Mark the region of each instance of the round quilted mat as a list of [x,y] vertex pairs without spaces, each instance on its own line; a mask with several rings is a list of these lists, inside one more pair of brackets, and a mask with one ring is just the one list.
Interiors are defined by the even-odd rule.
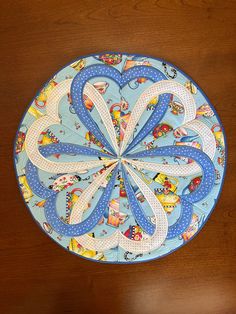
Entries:
[[68,251],[85,258],[95,261],[115,263],[135,263],[159,258],[178,249],[198,233],[208,218],[218,199],[224,178],[225,160],[225,138],[222,126],[215,110],[205,95],[192,79],[174,66],[162,60],[144,56],[119,53],[103,53],[96,55],[84,56],[60,70],[47,82],[32,101],[22,120],[17,133],[14,154],[17,177],[23,197],[34,219],[49,236]]

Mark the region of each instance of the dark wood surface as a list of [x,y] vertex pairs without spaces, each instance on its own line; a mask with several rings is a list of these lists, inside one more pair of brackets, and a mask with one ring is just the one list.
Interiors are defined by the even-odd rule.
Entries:
[[[236,42],[235,37],[236,1],[163,1],[77,1],[52,1],[7,0],[0,3],[1,27],[0,89],[1,103],[0,109],[1,127],[0,153],[1,173],[0,189],[1,193],[1,227],[0,248],[1,252],[0,275],[1,280],[0,305],[2,314],[15,313],[109,313],[140,313],[144,314],[169,313],[220,313],[236,313],[235,289],[236,255],[236,213],[235,199],[236,189],[236,141],[235,64]],[[78,56],[109,50],[145,54],[163,58],[175,64],[195,79],[207,94],[217,110],[225,127],[229,147],[228,170],[221,197],[212,215],[204,228],[196,238],[181,249],[163,259],[136,265],[104,265],[86,261],[68,253],[53,242],[40,230],[32,219],[19,193],[14,173],[12,153],[14,136],[23,113],[36,92],[53,73]]]

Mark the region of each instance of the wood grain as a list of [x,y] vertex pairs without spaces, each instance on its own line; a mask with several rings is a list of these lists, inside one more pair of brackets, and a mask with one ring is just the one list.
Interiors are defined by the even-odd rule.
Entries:
[[[236,140],[235,67],[236,42],[235,38],[236,1],[200,1],[196,0],[168,1],[107,1],[49,0],[45,1],[9,0],[0,3],[1,27],[0,90],[1,104],[0,108],[1,128],[0,154],[1,170],[0,190],[1,194],[1,234],[0,241],[1,257],[0,272],[1,284],[0,299],[1,313],[46,313],[54,314],[63,313],[138,313],[146,314],[167,313],[212,313],[216,314],[236,313],[235,293],[236,251],[236,208],[235,203],[236,175]],[[89,54],[102,51],[122,51],[145,54],[163,58],[175,64],[195,79],[207,94],[217,110],[225,127],[229,147],[228,158],[228,171],[222,194],[213,214],[205,227],[196,238],[183,248],[160,260],[134,265],[104,265],[86,261],[68,253],[50,240],[34,223],[19,193],[13,168],[13,141],[20,120],[27,106],[37,91],[50,76],[64,65],[81,55]]]

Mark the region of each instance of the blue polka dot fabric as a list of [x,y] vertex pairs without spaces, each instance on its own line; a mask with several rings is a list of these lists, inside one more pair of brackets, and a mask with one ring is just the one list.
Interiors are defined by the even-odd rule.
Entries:
[[215,109],[198,85],[188,76],[174,66],[162,60],[146,56],[117,53],[104,53],[82,57],[63,68],[48,80],[31,102],[20,124],[15,140],[15,167],[20,189],[25,202],[33,217],[45,232],[56,242],[70,252],[93,261],[113,263],[135,263],[160,258],[174,251],[184,245],[198,233],[206,222],[217,202],[223,184],[226,160],[224,130]]

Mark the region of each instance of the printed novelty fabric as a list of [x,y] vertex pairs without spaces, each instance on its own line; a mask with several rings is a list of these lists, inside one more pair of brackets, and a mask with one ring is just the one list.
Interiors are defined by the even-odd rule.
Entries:
[[17,133],[15,148],[15,165],[20,188],[25,201],[35,220],[50,237],[67,250],[85,258],[102,262],[123,263],[133,263],[159,258],[179,248],[193,237],[205,223],[216,203],[220,192],[224,175],[225,159],[225,141],[221,123],[213,107],[203,92],[187,75],[166,62],[149,57],[115,53],[106,53],[82,57],[62,69],[49,80],[33,100],[24,116]]

